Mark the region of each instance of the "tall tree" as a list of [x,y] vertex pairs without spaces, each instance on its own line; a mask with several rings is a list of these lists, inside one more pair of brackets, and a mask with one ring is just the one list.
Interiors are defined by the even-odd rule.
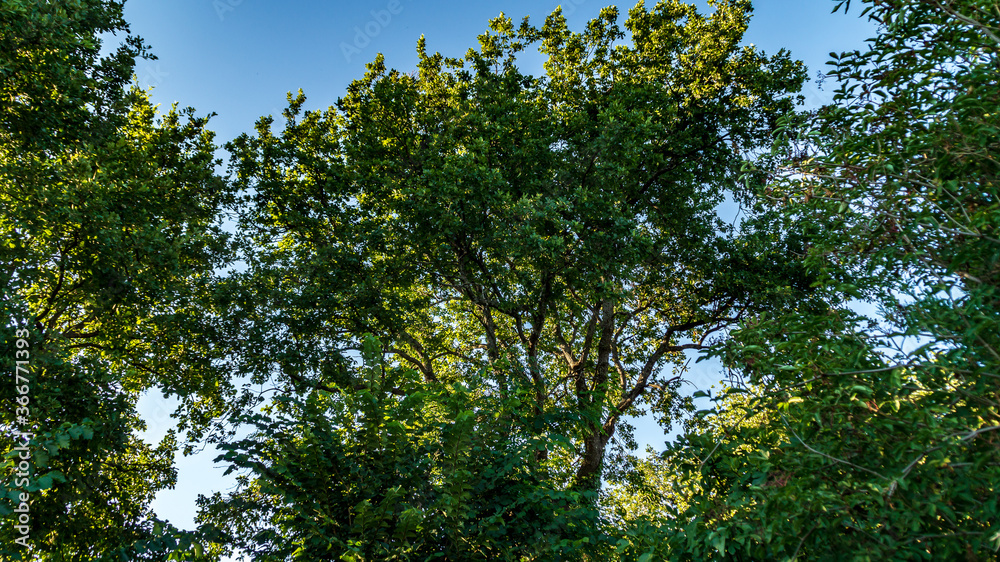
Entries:
[[[0,413],[3,471],[0,539],[3,559],[92,560],[105,556],[156,560],[149,548],[176,538],[152,532],[157,525],[148,505],[156,491],[173,485],[176,438],[172,432],[155,448],[145,444],[135,433],[144,426],[134,407],[141,392],[153,388],[182,396],[192,411],[217,412],[224,406],[223,393],[202,322],[212,270],[225,261],[225,237],[218,226],[218,212],[230,191],[214,172],[212,134],[191,109],[158,115],[145,93],[129,85],[136,57],[149,55],[141,39],[128,34],[120,2],[94,1],[56,2],[3,2],[0,8],[0,89],[0,209],[0,274],[4,371],[10,375],[0,391],[13,405]],[[123,45],[101,57],[101,36],[110,33],[125,33]],[[23,494],[28,497],[27,533],[14,528]],[[21,468],[22,444],[31,452],[26,476]]]
[[687,513],[688,532],[676,544],[693,559],[739,557],[776,559],[785,557],[879,559],[995,559],[1000,543],[1000,503],[995,489],[1000,475],[1000,227],[998,55],[1000,51],[1000,16],[996,3],[971,0],[865,2],[863,12],[882,26],[865,50],[838,56],[831,63],[840,84],[833,104],[805,121],[792,137],[795,156],[768,190],[790,224],[811,224],[819,233],[809,241],[809,261],[823,282],[822,292],[851,294],[879,307],[870,321],[847,308],[801,309],[741,326],[728,353],[729,362],[750,377],[757,399],[732,403],[728,423],[713,423],[707,432],[695,434],[672,453],[684,459],[695,507]]
[[[537,431],[572,436],[577,451],[556,460],[540,449],[536,460],[552,469],[553,477],[587,491],[598,488],[608,445],[624,416],[650,408],[669,421],[685,351],[704,349],[714,334],[808,288],[808,282],[790,257],[789,241],[757,217],[747,217],[739,233],[715,214],[727,193],[747,197],[738,180],[748,162],[759,164],[777,120],[791,111],[804,71],[783,52],[771,58],[739,44],[750,15],[749,1],[718,1],[709,17],[676,0],[664,0],[649,9],[639,2],[620,30],[617,9],[607,8],[580,33],[570,31],[559,9],[539,28],[501,16],[462,59],[428,53],[421,39],[419,71],[413,75],[387,70],[380,55],[333,109],[302,112],[304,96],[291,97],[284,130],[274,135],[268,118],[232,145],[237,184],[249,193],[241,224],[252,245],[246,302],[268,302],[255,324],[262,339],[244,363],[261,376],[279,370],[300,389],[322,385],[337,371],[338,351],[355,346],[365,332],[378,334],[399,363],[413,366],[428,381],[454,382],[486,370],[483,392],[505,396],[515,387],[529,386],[532,415],[544,420]],[[547,58],[543,77],[519,71],[515,57],[533,44]]]

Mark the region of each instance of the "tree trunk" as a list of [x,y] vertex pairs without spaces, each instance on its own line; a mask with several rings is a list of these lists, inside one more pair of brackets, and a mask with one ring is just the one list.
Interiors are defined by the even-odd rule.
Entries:
[[592,427],[590,431],[584,438],[584,452],[581,464],[576,473],[571,487],[577,491],[591,491],[595,492],[600,489],[603,464],[607,444],[614,432],[615,427],[613,424],[609,429],[600,426]]

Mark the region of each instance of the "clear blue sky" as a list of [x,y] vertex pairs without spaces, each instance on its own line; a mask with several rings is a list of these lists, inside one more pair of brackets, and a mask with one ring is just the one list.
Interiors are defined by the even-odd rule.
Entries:
[[[362,0],[350,2],[307,0],[266,1],[262,0],[128,0],[125,14],[134,31],[148,41],[160,60],[139,62],[136,73],[142,85],[154,86],[154,99],[165,106],[175,101],[203,112],[219,113],[212,123],[222,142],[250,129],[258,116],[273,113],[277,116],[284,105],[286,93],[302,88],[309,99],[308,107],[326,107],[334,103],[352,79],[359,78],[378,52],[385,53],[388,66],[404,70],[416,69],[416,40],[424,33],[430,50],[457,57],[476,44],[476,36],[486,30],[487,21],[502,11],[516,20],[528,14],[539,24],[560,3],[521,0],[481,1]],[[831,15],[832,0],[758,0],[746,39],[770,54],[785,47],[810,67],[810,76],[823,69],[829,51],[855,48],[873,29],[855,16]],[[594,17],[608,0],[566,0],[562,5],[572,27],[580,30],[587,19]],[[619,5],[624,14],[632,3]],[[703,0],[696,1],[702,9],[708,6]]]
[[[476,36],[486,30],[488,20],[503,12],[517,21],[528,14],[538,25],[560,2],[443,0],[433,3],[414,0],[359,0],[351,2],[308,0],[128,0],[124,11],[134,33],[144,37],[160,60],[139,62],[135,71],[141,85],[154,87],[153,98],[164,109],[174,102],[196,108],[200,114],[217,112],[211,123],[220,144],[250,130],[261,115],[278,115],[285,106],[286,93],[302,88],[309,99],[307,108],[328,107],[342,95],[350,81],[363,75],[364,65],[382,51],[388,66],[408,71],[416,68],[416,39],[425,34],[429,50],[458,57],[477,44]],[[829,52],[858,49],[875,29],[856,15],[832,14],[833,0],[756,0],[754,17],[744,40],[771,54],[784,47],[809,67],[811,78],[824,71]],[[176,489],[161,492],[154,504],[157,514],[181,527],[192,528],[197,494],[227,489],[234,481],[221,478],[223,470],[211,461],[215,454],[212,449],[192,458],[178,458],[179,482]],[[171,426],[168,415],[174,405],[152,395],[140,401],[140,409],[150,425],[147,438],[157,440]],[[561,3],[572,28],[579,30],[608,0],[567,0]],[[716,366],[701,363],[691,377],[695,386],[705,388],[723,378]],[[805,90],[808,105],[816,106],[828,100],[830,85],[822,92],[811,82]],[[638,431],[639,443],[663,444],[662,434],[656,426]],[[622,15],[634,4],[619,4]],[[709,9],[703,0],[695,1],[704,12]]]

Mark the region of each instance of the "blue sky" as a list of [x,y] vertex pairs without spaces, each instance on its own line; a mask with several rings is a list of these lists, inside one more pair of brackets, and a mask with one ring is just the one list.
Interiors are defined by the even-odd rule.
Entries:
[[[334,103],[379,51],[385,55],[387,65],[407,72],[416,68],[416,39],[425,34],[429,50],[458,57],[477,44],[476,38],[501,11],[517,21],[528,14],[538,25],[560,2],[515,0],[477,2],[441,0],[433,4],[416,0],[361,0],[350,2],[307,0],[266,1],[262,0],[128,0],[124,11],[134,33],[146,39],[159,60],[138,62],[135,73],[141,85],[153,88],[152,99],[164,109],[174,102],[195,108],[200,114],[217,113],[210,123],[220,145],[251,129],[260,115],[280,115],[288,92],[303,89],[309,100],[306,108],[324,108]],[[811,79],[825,70],[829,52],[858,49],[876,30],[854,14],[831,14],[833,0],[756,0],[754,17],[744,40],[771,54],[784,47],[808,65]],[[192,528],[197,494],[227,489],[234,480],[222,478],[223,469],[212,462],[215,453],[210,449],[197,456],[178,459],[179,479],[177,488],[161,492],[153,505],[159,515],[182,527]],[[140,409],[150,426],[146,438],[157,441],[170,427],[173,404],[153,394],[140,401]],[[579,30],[606,5],[607,0],[565,0],[562,4],[571,28]],[[691,375],[692,389],[707,387],[723,378],[716,365],[701,363]],[[829,100],[831,85],[821,92],[813,81],[804,90],[808,106],[816,106]],[[663,438],[656,425],[638,430],[639,442],[661,446]],[[704,0],[695,1],[702,11],[710,10]],[[634,4],[618,5],[624,15]],[[532,73],[540,73],[540,68],[528,68]]]
[[[476,36],[486,30],[487,21],[502,11],[516,20],[528,14],[539,24],[560,3],[553,1],[506,0],[481,2],[442,0],[433,4],[416,0],[368,0],[349,2],[306,0],[267,1],[261,0],[128,0],[125,14],[134,32],[144,37],[160,60],[139,62],[136,73],[141,84],[154,87],[153,99],[166,106],[175,101],[203,112],[217,112],[212,124],[222,142],[251,129],[255,119],[264,114],[280,114],[287,92],[302,88],[309,99],[308,107],[326,107],[334,103],[352,79],[359,78],[378,52],[385,53],[388,66],[404,70],[415,70],[417,38],[424,33],[430,50],[457,57],[476,44]],[[829,51],[855,48],[873,32],[871,26],[853,15],[831,14],[832,0],[758,0],[746,40],[771,54],[784,47],[809,65],[811,77],[824,68]],[[561,4],[573,28],[578,29],[598,12],[608,0],[567,0]],[[632,3],[619,5],[625,14]],[[700,0],[696,2],[704,10],[708,4]]]

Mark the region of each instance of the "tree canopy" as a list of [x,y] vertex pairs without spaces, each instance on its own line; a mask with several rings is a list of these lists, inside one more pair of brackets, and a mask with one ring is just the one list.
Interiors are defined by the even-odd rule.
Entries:
[[[994,2],[897,2],[867,5],[864,11],[883,27],[865,51],[834,56],[831,74],[840,82],[833,104],[785,128],[793,156],[765,191],[791,225],[812,224],[819,229],[804,257],[819,275],[821,291],[849,294],[878,308],[872,319],[856,313],[847,303],[822,311],[797,310],[743,324],[721,354],[751,382],[752,397],[724,397],[725,413],[708,419],[669,454],[691,476],[677,493],[691,501],[689,547],[699,560],[708,555],[821,559],[834,555],[839,559],[993,559],[1000,544],[1000,513],[996,485],[1000,476],[998,298],[1000,201],[998,197],[997,32],[1000,23]],[[716,553],[695,547],[707,535]]]
[[[159,116],[145,93],[129,85],[135,58],[148,55],[141,39],[128,34],[120,2],[4,2],[0,11],[0,66],[3,70],[0,142],[0,237],[0,266],[4,372],[3,449],[2,555],[4,559],[90,560],[103,556],[153,560],[142,545],[161,540],[153,531],[158,524],[148,506],[157,490],[174,486],[173,455],[178,443],[172,431],[157,447],[146,444],[136,434],[145,425],[134,407],[140,393],[150,388],[181,395],[204,412],[220,406],[219,379],[212,379],[211,353],[201,337],[202,295],[215,268],[225,262],[225,235],[219,227],[218,214],[230,191],[225,181],[214,173],[212,133],[206,129],[206,119],[175,108]],[[125,33],[123,45],[101,57],[100,33]],[[13,528],[21,516],[14,511],[30,496],[30,534]],[[30,460],[14,448],[27,444]]]
[[[137,58],[152,57],[141,39],[129,34],[119,1],[0,2],[0,147],[2,362],[13,383],[3,386],[0,553],[5,560],[212,560],[239,554],[254,560],[597,560],[992,559],[1000,546],[1000,344],[997,57],[1000,16],[994,0],[864,1],[861,13],[881,26],[864,51],[832,55],[833,103],[812,112],[795,110],[806,69],[785,51],[769,56],[741,42],[752,12],[747,0],[717,0],[706,15],[676,0],[604,10],[581,31],[572,31],[559,8],[540,23],[500,16],[465,54],[430,53],[421,38],[417,72],[394,71],[380,54],[327,110],[305,110],[305,94],[290,95],[281,124],[268,117],[229,144],[229,175],[219,175],[209,120],[190,109],[159,112],[130,80]],[[175,484],[174,453],[216,443],[238,486],[199,500],[198,529],[181,530],[157,518],[148,506],[154,494]],[[721,359],[732,384],[699,413],[678,388],[695,353]],[[136,401],[147,390],[179,397],[178,427],[155,446],[142,442]],[[646,458],[637,457],[629,418],[648,415],[683,434]],[[536,50],[545,60],[537,76],[525,69],[524,55]],[[719,211],[729,201],[741,206],[740,222],[726,223]],[[100,50],[110,31],[125,35],[117,51]]]
[[[419,71],[414,76],[386,69],[380,56],[333,109],[301,113],[304,95],[291,98],[284,131],[273,135],[269,119],[232,144],[237,186],[249,193],[241,224],[250,233],[247,280],[278,291],[264,307],[284,320],[260,330],[281,338],[269,355],[294,384],[325,385],[326,366],[370,332],[383,339],[396,362],[417,369],[427,382],[449,382],[484,373],[481,392],[505,395],[518,384],[531,388],[530,415],[542,418],[545,430],[572,437],[579,452],[554,464],[574,467],[573,486],[596,490],[606,449],[622,416],[650,406],[661,409],[667,421],[676,416],[678,368],[688,349],[704,349],[712,334],[808,289],[805,273],[788,257],[790,240],[751,217],[739,233],[715,213],[726,192],[749,197],[738,181],[742,168],[763,158],[774,124],[790,111],[804,71],[783,52],[770,58],[739,44],[750,10],[746,2],[721,2],[709,18],[678,2],[660,2],[649,11],[640,3],[624,21],[632,42],[624,45],[616,9],[608,8],[581,33],[570,32],[558,9],[539,28],[501,16],[462,59],[427,53],[421,40]],[[528,76],[518,69],[516,55],[534,44],[547,58],[543,77]]]

